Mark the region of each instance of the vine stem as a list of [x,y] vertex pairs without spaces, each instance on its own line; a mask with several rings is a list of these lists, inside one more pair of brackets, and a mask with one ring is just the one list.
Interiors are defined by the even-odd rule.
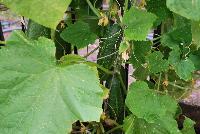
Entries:
[[100,18],[101,16],[99,12],[97,10],[92,4],[90,1],[91,0],[86,0],[86,1],[91,9],[94,13],[96,15]]
[[122,77],[120,73],[117,73],[119,79],[121,83],[123,90],[125,94],[126,96],[127,94],[127,92],[126,87],[123,81]]
[[98,58],[97,60],[104,59],[113,55],[119,52],[117,51],[113,53],[103,57]]
[[96,63],[87,61],[88,62],[84,62],[87,64],[91,66],[95,66],[103,71],[108,74],[113,75],[115,73],[101,66]]
[[169,85],[176,87],[183,90],[187,90],[191,88],[189,88],[181,87],[181,86],[174,84],[176,83],[168,82]]
[[97,47],[85,55],[84,54],[84,58],[86,58],[92,54],[97,50],[98,50],[100,46]]
[[157,89],[159,92],[160,88],[161,76],[162,74],[160,72],[159,77],[159,79]]
[[129,0],[125,0],[125,6],[124,10],[125,12],[128,8],[128,6]]
[[113,132],[118,129],[122,129],[123,127],[124,126],[120,125],[118,126],[117,126],[110,130],[105,133],[105,134],[109,134]]
[[155,41],[162,38],[162,36],[158,36],[160,37],[157,37],[151,40],[151,41]]

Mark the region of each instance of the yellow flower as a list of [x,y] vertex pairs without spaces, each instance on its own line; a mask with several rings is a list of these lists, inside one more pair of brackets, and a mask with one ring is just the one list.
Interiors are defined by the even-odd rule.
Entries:
[[141,0],[139,4],[140,9],[141,8],[144,8],[146,5],[146,1],[145,0]]
[[104,14],[102,12],[100,13],[101,17],[99,20],[98,25],[103,26],[107,26],[109,22],[108,17]]

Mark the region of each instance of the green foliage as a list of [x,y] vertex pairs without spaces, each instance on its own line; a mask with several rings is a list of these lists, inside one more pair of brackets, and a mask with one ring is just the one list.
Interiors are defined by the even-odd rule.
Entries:
[[195,67],[196,70],[200,70],[200,64],[199,60],[200,56],[200,49],[197,51],[196,51],[191,54],[190,54],[189,58],[193,63]]
[[179,62],[174,65],[175,71],[180,78],[186,81],[191,80],[192,78],[192,74],[195,69],[193,62],[188,58],[189,59],[179,61]]
[[197,50],[200,46],[200,21],[196,22],[194,22],[196,21],[192,22],[192,39],[194,44],[196,44],[197,48]]
[[194,126],[195,122],[190,119],[186,117],[185,116],[186,119],[184,121],[183,127],[184,126],[182,130],[180,131],[184,134],[196,134],[195,129],[194,131]]
[[79,47],[77,48],[81,48],[85,47],[90,44],[94,43],[97,38],[97,36],[92,32],[91,31],[89,25],[87,23],[80,21],[79,21],[74,24],[72,24],[67,27],[66,28],[61,34],[60,36],[67,42],[71,43],[73,45]]
[[57,29],[53,32],[52,32],[51,36],[52,34],[52,38],[55,44],[56,49],[55,56],[57,60],[60,60],[61,57],[68,54],[71,54],[72,48],[71,44],[63,40],[60,35],[65,28],[66,28],[67,24],[65,24],[62,22],[60,22],[57,27]]
[[[165,95],[160,95],[158,94],[154,91],[149,89],[148,85],[144,82],[138,82],[135,83],[130,86],[130,90],[127,96],[126,103],[126,104],[129,109],[133,114],[132,116],[128,117],[129,118],[125,120],[125,131],[129,134],[131,131],[128,129],[132,129],[134,134],[135,133],[142,133],[144,129],[144,132],[155,133],[155,132],[159,134],[160,133],[169,133],[176,134],[180,133],[180,132],[177,127],[176,121],[174,118],[175,114],[176,116],[176,111],[178,107],[177,102],[170,97]],[[134,118],[135,115],[138,118]],[[133,123],[131,125],[131,122],[135,122]],[[131,126],[127,129],[128,127],[126,126]],[[143,125],[140,124],[145,124]]]
[[158,125],[154,123],[149,123],[143,119],[135,117],[134,115],[131,115],[127,117],[126,118],[124,122],[124,127],[123,125],[125,133],[126,134],[169,134],[169,131],[168,131],[164,128],[163,127]]
[[150,30],[153,25],[153,23],[156,19],[157,18],[154,14],[146,12],[146,11],[134,8],[133,6],[129,11],[125,12],[123,19],[123,23],[126,27],[125,31],[124,29],[125,37],[128,40],[135,40],[137,41],[146,40],[147,34],[148,34]]
[[31,0],[0,0],[0,3],[3,3],[13,11],[18,14],[26,17],[31,19],[40,24],[50,28],[55,29],[58,23],[59,23],[63,16],[65,11],[66,11],[68,6],[71,2],[71,0]]
[[137,79],[138,80],[140,80],[145,81],[149,75],[150,74],[148,69],[147,69],[144,67],[138,67],[138,69],[137,67],[133,73],[133,77]]
[[[49,39],[41,38],[37,41],[29,41],[21,32],[14,32],[7,42],[7,46],[0,50],[0,56],[0,109],[0,133],[9,134],[15,133],[16,134],[26,133],[33,134],[51,134],[49,133],[62,134],[69,133],[71,130],[71,124],[77,120],[84,121],[99,121],[100,114],[102,113],[102,108],[101,108],[103,96],[103,92],[98,83],[97,73],[96,69],[85,64],[74,64],[66,66],[56,65],[54,54],[55,50],[54,45]],[[65,58],[62,60],[69,59],[70,58]],[[91,116],[87,116],[89,112]]]
[[168,47],[172,49],[176,49],[177,47],[181,46],[185,47],[191,43],[192,39],[191,29],[191,25],[184,25],[184,26],[177,28],[176,28],[169,32],[163,35],[161,40],[162,44],[163,45]]
[[[99,18],[95,15],[89,7],[86,1],[87,0],[73,0],[70,6],[71,7],[73,8],[76,15],[76,18],[81,21],[85,21],[83,22],[88,23],[91,30],[93,32],[98,35],[100,30],[100,27],[98,25]],[[94,4],[97,9],[101,7],[102,3],[100,0],[96,1],[97,0],[90,0],[91,3]],[[69,21],[71,21],[70,18]]]
[[146,9],[147,7],[147,11],[153,13],[158,17],[156,21],[154,22],[154,26],[156,26],[160,24],[161,24],[161,22],[166,20],[167,18],[171,16],[171,12],[169,10],[166,5],[166,0],[150,0],[146,2],[147,4]]
[[147,59],[149,70],[151,73],[156,73],[163,72],[168,70],[169,64],[167,60],[163,59],[163,54],[161,52],[157,51],[155,52],[154,52],[147,56]]
[[170,55],[168,59],[169,62],[179,77],[184,80],[187,81],[192,79],[192,73],[195,69],[195,67],[193,63],[189,58],[185,59],[186,60],[181,59],[181,54],[179,49],[175,49],[171,51],[169,55]]
[[176,28],[180,28],[186,26],[190,26],[191,24],[191,20],[188,19],[175,13],[173,13],[173,16],[174,26],[172,27]]
[[151,47],[152,43],[149,41],[136,41],[138,42],[133,42],[133,53],[132,53],[130,61],[135,68],[141,67],[142,65],[146,63],[145,57],[150,53],[151,49]]
[[47,38],[51,38],[51,29],[45,27],[31,20],[29,20],[28,24],[28,28],[26,33],[29,38],[35,40],[42,36]]
[[167,2],[166,3],[168,8],[172,11],[176,13],[189,19],[199,21],[200,19],[200,1],[198,0],[167,0]]
[[[179,100],[189,92],[193,76],[193,72],[200,69],[200,54],[198,49],[200,45],[199,35],[200,31],[200,5],[199,0],[143,0],[137,1],[119,0],[117,4],[114,0],[109,2],[110,9],[100,9],[102,5],[102,0],[45,0],[41,1],[37,0],[0,0],[0,2],[6,5],[13,11],[22,16],[29,18],[28,31],[24,34],[20,32],[14,32],[0,51],[0,134],[25,134],[63,134],[70,133],[71,128],[76,129],[71,132],[90,133],[122,133],[121,124],[126,134],[195,134],[193,127],[194,122],[186,118],[183,129],[179,130],[175,119],[182,112],[173,97]],[[91,62],[80,56],[71,54],[71,45],[75,46],[79,49],[95,42],[96,39],[100,39],[100,45],[85,56],[86,57],[91,56],[89,55],[98,50],[97,63]],[[132,64],[134,69],[133,77],[136,78],[136,82],[130,85],[128,91],[128,78],[127,63]],[[158,31],[154,35],[152,41],[147,41],[147,35],[152,28]],[[50,39],[50,27],[55,33],[55,37],[50,40],[39,36],[44,36]],[[98,21],[110,22],[105,26],[100,26]],[[121,9],[125,9],[124,12],[120,12],[118,5],[121,5]],[[131,58],[128,60],[122,60],[125,56]],[[104,1],[104,8],[108,1]],[[69,5],[72,10],[67,10]]]

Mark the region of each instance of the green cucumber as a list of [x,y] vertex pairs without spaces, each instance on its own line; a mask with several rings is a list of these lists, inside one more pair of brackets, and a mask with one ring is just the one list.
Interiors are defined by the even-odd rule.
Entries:
[[29,20],[28,25],[27,31],[26,33],[29,38],[35,40],[42,36],[47,38],[51,38],[51,29],[49,28],[47,28],[37,23],[32,20]]
[[123,90],[122,81],[126,84],[124,77],[125,69],[121,66],[121,62],[119,58],[118,52],[120,44],[122,39],[121,28],[118,24],[112,24],[106,27],[105,27],[103,33],[102,31],[103,36],[101,40],[99,52],[97,58],[98,58],[97,63],[101,66],[105,68],[115,72],[117,70],[121,72],[120,74],[116,73],[112,75],[108,75],[103,72],[99,70],[98,69],[101,82],[105,81],[105,85],[110,91],[109,97],[106,106],[106,111],[109,115],[111,119],[115,120],[120,124],[124,123],[123,122],[124,117],[125,101],[125,94]]
[[110,91],[108,101],[108,111],[110,118],[115,120],[120,124],[122,124],[124,119],[125,109],[125,96],[123,91],[123,87],[122,87],[120,79],[118,74],[115,74],[106,81],[106,87],[110,89]]
[[[112,25],[112,24],[106,27],[105,28],[102,34],[103,34],[103,36],[100,43],[100,47],[99,52],[97,58],[97,64],[98,64],[107,69],[112,70],[113,70],[116,58],[117,58],[119,46],[121,41],[121,27],[119,25],[115,24]],[[105,80],[107,76],[100,70],[99,69],[99,74],[101,81]]]

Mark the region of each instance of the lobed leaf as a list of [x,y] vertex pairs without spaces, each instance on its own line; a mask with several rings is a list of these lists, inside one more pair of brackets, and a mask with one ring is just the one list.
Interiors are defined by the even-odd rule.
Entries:
[[157,51],[155,52],[154,52],[148,55],[147,58],[147,59],[149,70],[151,73],[157,73],[161,72],[166,71],[168,70],[169,64],[167,60],[163,59],[163,54],[161,52]]
[[186,81],[191,80],[192,78],[192,74],[194,70],[195,72],[195,67],[196,64],[197,65],[198,68],[198,63],[196,63],[195,62],[193,63],[193,61],[194,61],[196,57],[193,55],[189,56],[191,57],[184,60],[181,59],[181,56],[180,49],[175,49],[170,52],[168,60],[170,65],[172,66],[178,76],[182,79]]
[[13,11],[18,14],[22,16],[24,16],[31,19],[40,24],[50,28],[55,29],[59,22],[63,19],[64,13],[67,9],[69,5],[71,2],[71,0],[31,0],[0,0],[0,3],[3,3]]
[[168,8],[172,11],[180,15],[192,20],[199,21],[200,19],[200,1],[198,0],[167,0],[166,3]]
[[124,30],[125,36],[127,40],[135,40],[137,41],[146,40],[146,38],[150,30],[153,25],[153,23],[156,19],[157,18],[154,14],[146,12],[146,11],[134,8],[133,6],[129,11],[125,12],[122,22],[127,28]]
[[124,126],[125,130],[127,134],[139,134],[146,133],[151,134],[156,133],[166,133],[179,134],[180,132],[177,127],[177,125],[176,121],[174,118],[175,114],[176,116],[176,111],[178,107],[177,102],[170,97],[171,96],[161,95],[158,94],[154,91],[149,89],[148,85],[144,82],[139,81],[134,83],[130,86],[126,101],[126,104],[129,109],[133,114],[125,119]]
[[175,71],[180,78],[186,81],[191,80],[192,78],[192,72],[195,71],[195,68],[193,63],[189,58],[185,60],[182,60],[176,64],[175,63],[174,69],[175,67]]
[[62,66],[56,63],[54,56],[55,52],[55,47],[52,41],[45,38],[41,38],[37,41],[29,41],[21,32],[14,32],[7,42],[7,46],[3,47],[0,51],[0,125],[0,134],[20,134],[24,133],[33,134],[65,134],[70,132],[72,123],[77,120],[84,121],[99,121],[102,110],[103,92],[99,84],[99,80],[97,76],[97,71],[95,67],[91,67],[85,64],[74,64],[66,66]]

